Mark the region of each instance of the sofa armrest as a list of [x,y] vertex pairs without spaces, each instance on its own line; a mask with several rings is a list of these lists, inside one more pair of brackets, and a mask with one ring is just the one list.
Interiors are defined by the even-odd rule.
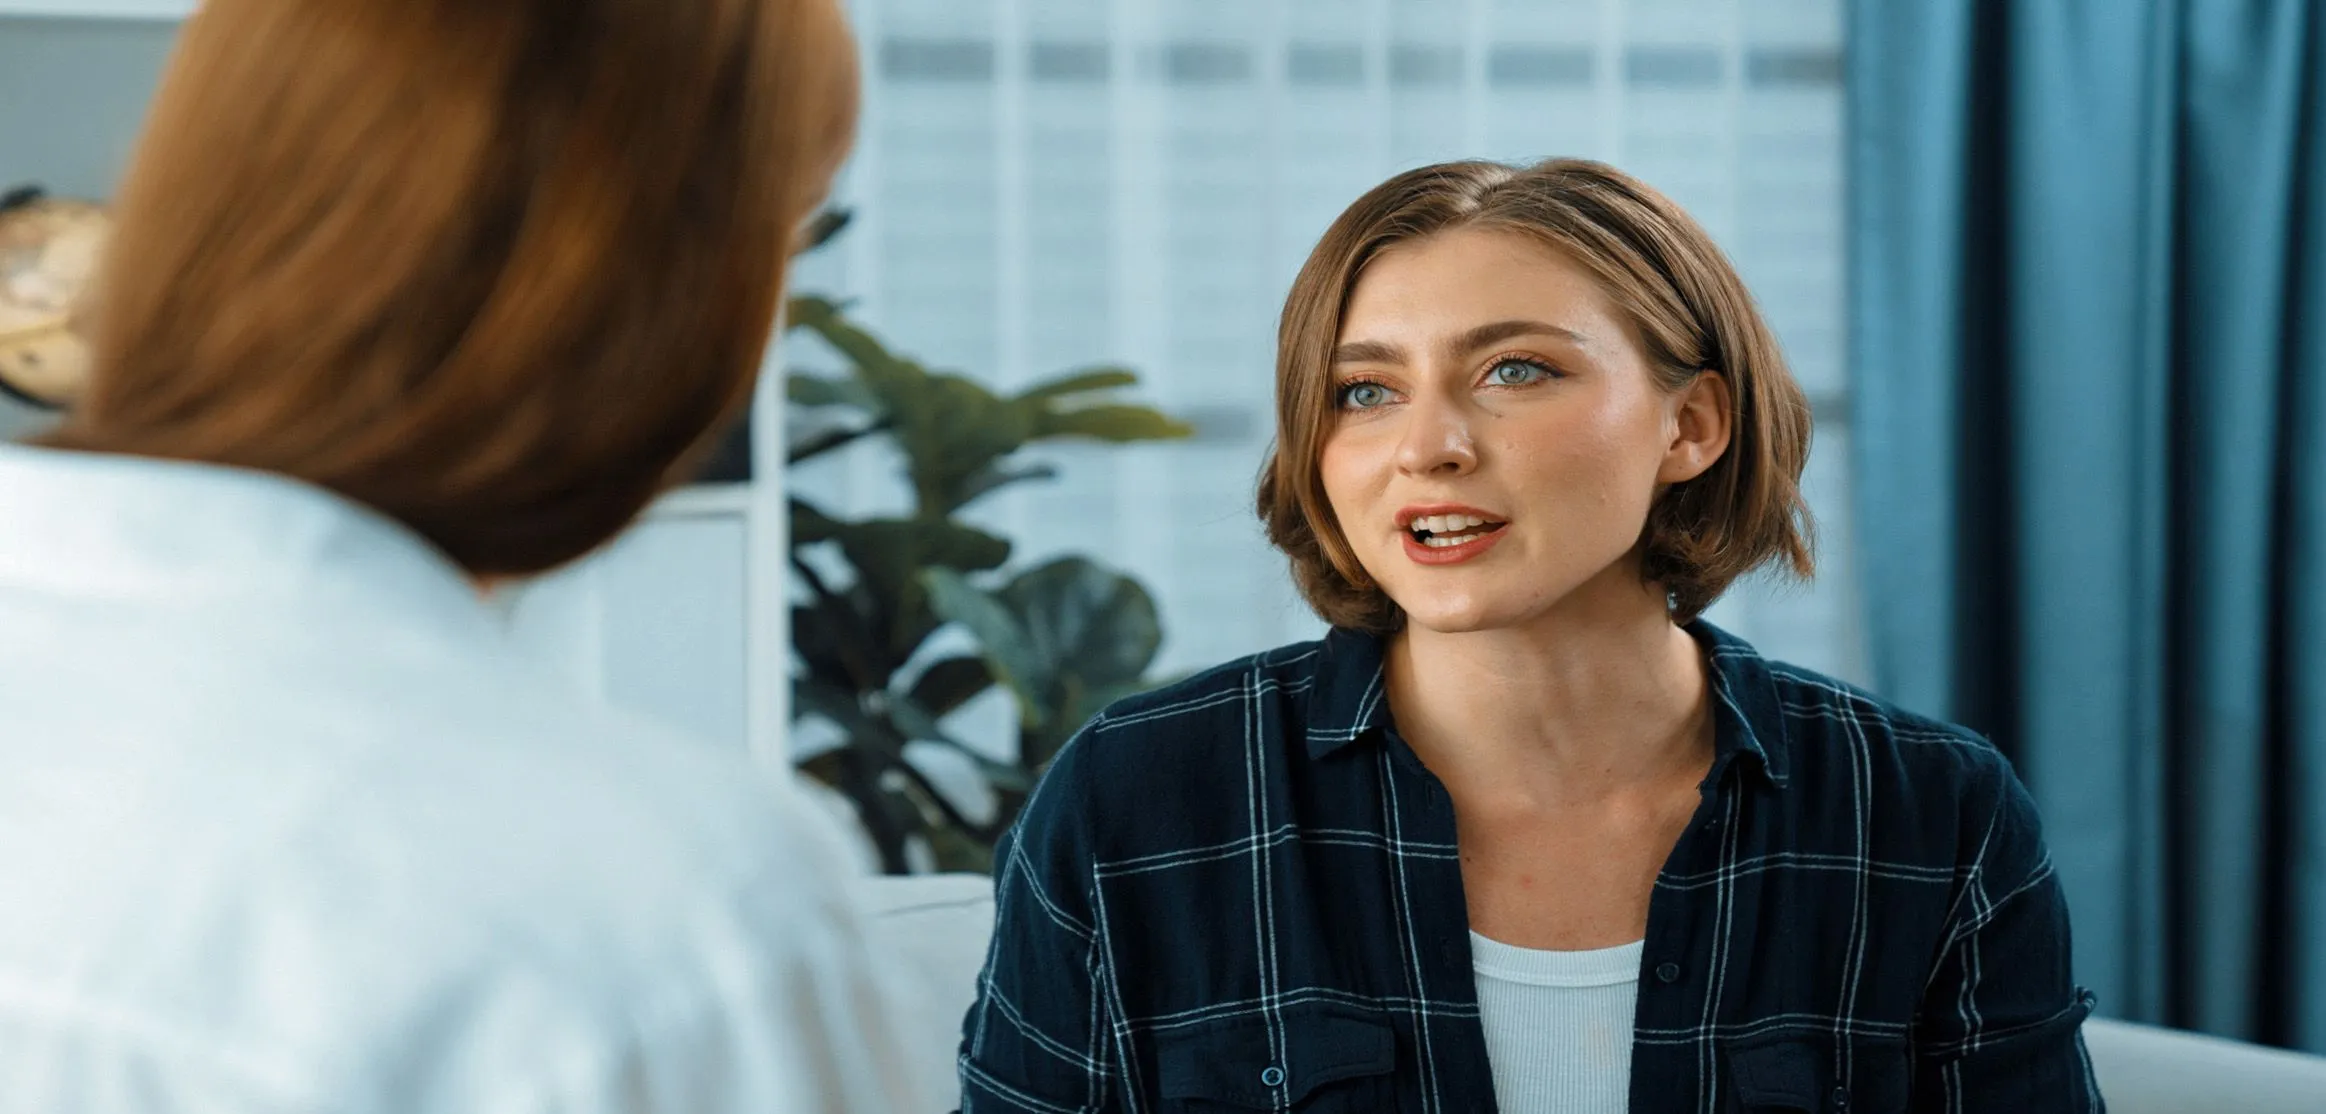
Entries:
[[2110,1114],[2316,1114],[2326,1110],[2326,1059],[2182,1031],[2096,1018],[2085,1022],[2084,1033]]
[[994,919],[993,882],[982,875],[943,874],[868,878],[856,882],[855,895],[869,932],[868,949],[879,960],[892,965],[888,972],[909,984],[924,1008],[920,1016],[902,1019],[909,1031],[899,1034],[901,1044],[910,1051],[919,1093],[958,1097],[957,1057],[963,1020],[976,998],[976,981],[984,965]]

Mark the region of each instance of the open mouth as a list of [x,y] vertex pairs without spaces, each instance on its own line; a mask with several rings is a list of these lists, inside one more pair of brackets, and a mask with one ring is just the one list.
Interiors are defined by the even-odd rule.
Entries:
[[1471,515],[1452,514],[1416,517],[1407,527],[1416,542],[1430,548],[1451,548],[1481,539],[1505,528],[1507,523]]

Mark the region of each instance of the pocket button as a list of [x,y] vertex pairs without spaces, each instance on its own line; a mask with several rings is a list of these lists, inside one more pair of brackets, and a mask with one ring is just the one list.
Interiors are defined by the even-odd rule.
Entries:
[[1279,1066],[1271,1065],[1264,1069],[1260,1075],[1261,1083],[1270,1088],[1281,1087],[1285,1080],[1285,1073]]

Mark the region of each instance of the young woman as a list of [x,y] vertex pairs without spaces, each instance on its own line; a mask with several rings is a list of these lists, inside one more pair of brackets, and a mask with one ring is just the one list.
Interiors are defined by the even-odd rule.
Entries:
[[993,952],[963,1038],[964,1110],[1683,1111],[2097,1110],[2079,1027],[2090,1001],[2071,981],[2067,919],[2028,798],[1999,754],[1978,737],[1757,653],[1699,616],[1736,577],[1768,564],[1805,576],[1812,567],[1798,480],[1809,445],[1810,413],[1740,280],[1703,231],[1667,199],[1605,165],[1557,159],[1524,169],[1470,161],[1403,173],[1355,202],[1324,235],[1289,294],[1279,336],[1277,449],[1262,478],[1258,509],[1329,637],[1234,663],[1106,710],[1058,757],[1003,851]]
[[613,713],[508,654],[479,585],[553,569],[606,543],[698,458],[753,390],[795,236],[847,148],[855,107],[854,49],[835,0],[208,0],[185,25],[117,205],[118,231],[100,279],[93,380],[47,447],[0,446],[0,943],[0,1111],[165,1114],[223,1111],[879,1112],[908,1109],[885,1000],[846,901],[833,836],[737,756]]

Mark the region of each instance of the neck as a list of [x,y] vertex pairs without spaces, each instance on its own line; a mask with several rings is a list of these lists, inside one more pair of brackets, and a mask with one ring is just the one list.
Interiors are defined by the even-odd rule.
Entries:
[[1449,633],[1409,625],[1387,647],[1387,692],[1400,732],[1437,776],[1460,798],[1466,790],[1523,794],[1544,804],[1585,803],[1702,774],[1712,757],[1707,669],[1700,646],[1671,620],[1661,592],[1634,579],[1609,591],[1579,593],[1552,613],[1525,627]]

